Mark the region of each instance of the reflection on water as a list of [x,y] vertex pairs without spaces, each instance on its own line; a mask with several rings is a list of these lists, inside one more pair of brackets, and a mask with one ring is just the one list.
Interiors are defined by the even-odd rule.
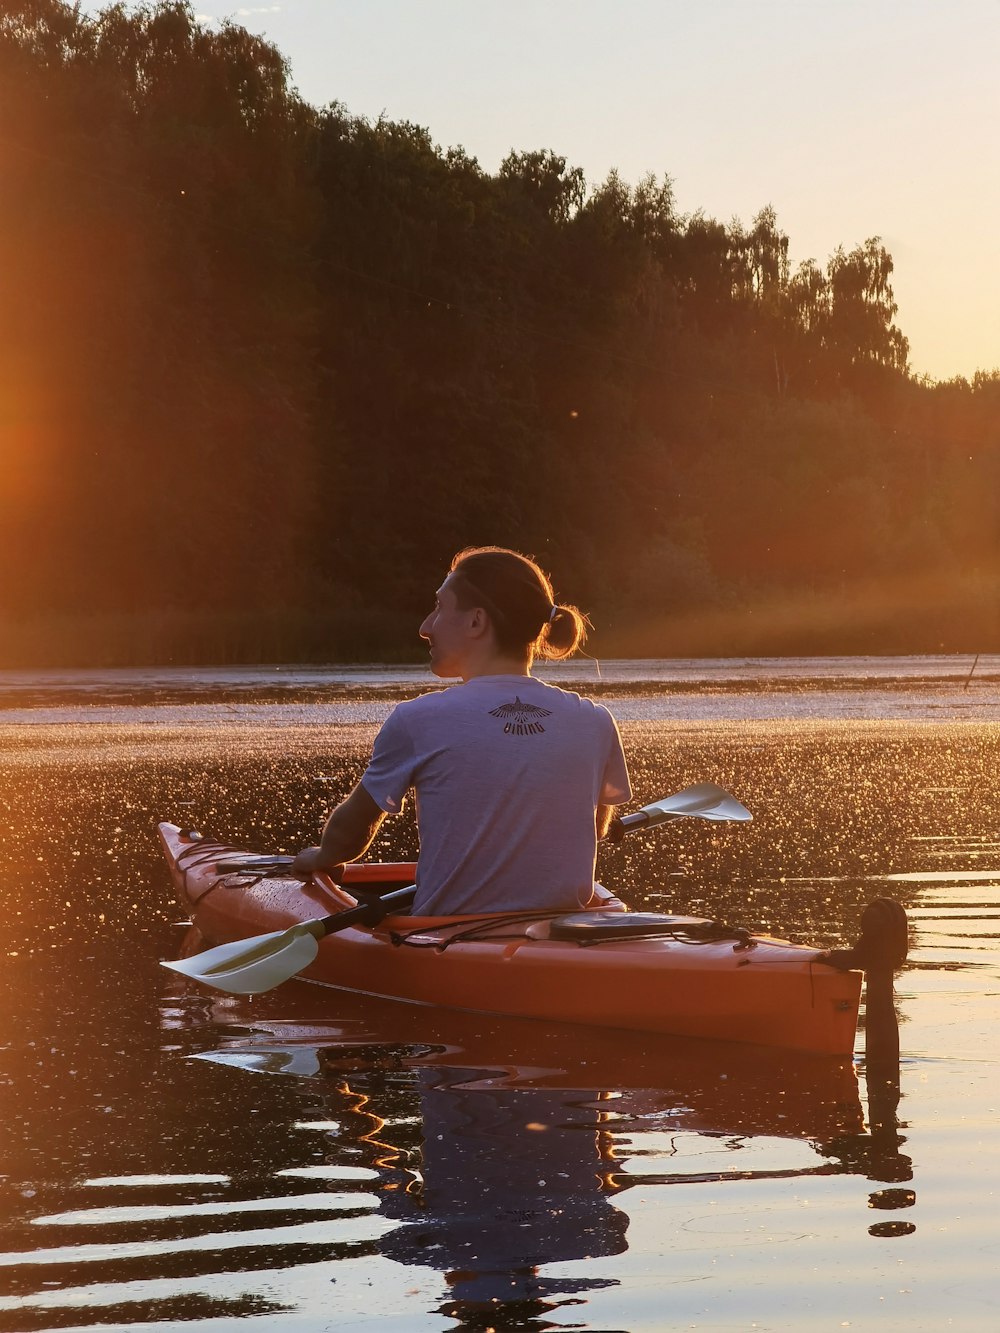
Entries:
[[[870,988],[855,1064],[636,1034],[599,1033],[392,1005],[297,984],[251,1001],[166,982],[156,960],[180,947],[181,931],[152,834],[157,818],[174,815],[231,841],[285,849],[309,840],[326,806],[358,776],[371,728],[282,727],[279,736],[241,726],[156,733],[108,726],[8,727],[0,799],[5,937],[0,983],[0,1329],[135,1328],[230,1330],[255,1317],[269,1330],[503,1328],[820,1327],[884,1319],[884,1327],[994,1329],[999,1321],[991,1255],[1000,1235],[992,1200],[1000,1148],[996,1117],[1000,891],[1000,732],[992,726],[720,725],[627,724],[625,731],[640,801],[710,777],[735,791],[757,816],[749,829],[674,828],[604,851],[600,874],[635,905],[718,915],[831,946],[850,942],[864,901],[889,892],[906,903],[913,927],[911,962],[891,993]],[[378,854],[394,860],[412,852],[413,828],[400,820],[386,830]]]
[[[399,1224],[381,1241],[381,1254],[402,1265],[435,1270],[444,1282],[440,1311],[467,1320],[503,1301],[509,1315],[540,1315],[570,1297],[617,1285],[618,1279],[589,1274],[590,1262],[625,1252],[629,1219],[621,1199],[630,1188],[792,1179],[846,1170],[868,1175],[885,1152],[868,1151],[855,1073],[850,1062],[628,1033],[591,1033],[582,1047],[576,1030],[473,1015],[444,1013],[347,996],[314,996],[302,985],[284,1003],[280,1018],[254,1016],[248,1003],[222,999],[194,1010],[182,1001],[164,1007],[164,1022],[171,1028],[202,1024],[217,1043],[197,1057],[214,1064],[305,1081],[320,1097],[312,1126],[326,1141],[324,1170],[339,1180],[347,1161],[359,1163],[372,1175],[367,1188],[381,1197],[381,1216]],[[548,1277],[543,1268],[581,1262],[572,1276]]]
[[[579,1034],[576,1030],[400,1006],[296,986],[261,1003],[177,992],[161,1000],[160,1017],[169,1048],[194,1051],[196,1058],[177,1070],[200,1097],[176,1126],[157,1108],[158,1140],[182,1129],[187,1160],[225,1168],[212,1173],[134,1171],[77,1181],[58,1210],[33,1209],[20,1246],[0,1257],[34,1310],[92,1309],[104,1319],[126,1305],[131,1321],[268,1314],[275,1321],[286,1308],[268,1297],[278,1277],[314,1311],[323,1308],[321,1283],[339,1285],[343,1271],[372,1258],[436,1276],[435,1309],[470,1326],[499,1302],[526,1320],[620,1283],[591,1266],[627,1251],[629,1192],[661,1187],[742,1189],[851,1172],[875,1182],[909,1179],[907,1160],[895,1152],[894,1124],[866,1128],[852,1064],[776,1051],[620,1033]],[[329,1290],[327,1310],[339,1310],[339,1291]],[[235,1294],[233,1274],[242,1274],[241,1296]]]

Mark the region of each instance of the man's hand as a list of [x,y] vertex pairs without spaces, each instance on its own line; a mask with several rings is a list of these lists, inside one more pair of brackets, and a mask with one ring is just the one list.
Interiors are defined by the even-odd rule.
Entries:
[[321,871],[329,873],[334,880],[339,880],[345,868],[344,863],[334,863],[324,856],[322,848],[317,846],[303,849],[296,855],[291,867],[291,875],[306,881],[315,873]]
[[292,874],[304,880],[319,871],[331,873],[335,879],[343,870],[345,862],[357,860],[369,847],[385,815],[359,783],[344,801],[331,812],[324,828],[320,846],[305,848],[296,856],[291,868]]
[[620,818],[616,814],[608,823],[603,835],[604,840],[615,845],[620,844],[624,838],[626,830]]

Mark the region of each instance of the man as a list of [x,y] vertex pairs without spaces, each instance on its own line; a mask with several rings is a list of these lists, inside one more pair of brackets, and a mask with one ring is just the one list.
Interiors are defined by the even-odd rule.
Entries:
[[300,851],[292,870],[304,878],[318,870],[332,870],[364,854],[386,814],[400,813],[407,790],[415,791],[420,845],[414,915],[438,915],[542,909],[574,910],[586,905],[592,894],[597,839],[605,831],[615,806],[632,795],[615,721],[604,707],[530,676],[535,656],[558,659],[570,656],[583,643],[588,623],[576,607],[555,604],[551,582],[534,561],[504,548],[486,547],[459,552],[418,633],[428,642],[433,674],[462,683],[400,704],[380,730],[369,765],[359,784],[328,817],[319,846]]

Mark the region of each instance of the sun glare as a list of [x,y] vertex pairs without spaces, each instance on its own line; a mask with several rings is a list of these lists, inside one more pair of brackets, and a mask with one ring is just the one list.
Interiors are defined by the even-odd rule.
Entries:
[[[666,656],[741,656],[747,654],[782,655],[781,643],[800,643],[812,637],[824,652],[832,641],[850,642],[852,652],[877,652],[894,651],[892,640],[908,634],[912,640],[924,622],[945,626],[932,641],[922,642],[913,651],[932,653],[971,653],[980,649],[968,627],[982,624],[983,608],[1000,605],[1000,573],[954,574],[933,568],[893,579],[878,579],[826,594],[806,591],[742,602],[738,608],[713,608],[661,615],[655,626],[647,615],[638,629],[644,643]],[[627,638],[621,651],[629,652]]]
[[33,384],[32,377],[25,367],[9,360],[0,380],[0,505],[3,511],[15,515],[28,507],[32,508],[45,499],[53,479],[53,435],[42,409],[42,396]]

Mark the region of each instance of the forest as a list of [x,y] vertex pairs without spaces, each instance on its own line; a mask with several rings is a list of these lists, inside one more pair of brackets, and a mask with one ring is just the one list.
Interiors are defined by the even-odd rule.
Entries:
[[454,552],[467,544],[501,543],[534,554],[553,574],[558,594],[590,611],[597,654],[646,657],[1000,651],[1000,371],[938,383],[912,375],[892,293],[893,259],[876,235],[794,267],[772,203],[747,223],[678,212],[668,177],[590,182],[554,148],[513,150],[495,173],[417,124],[359,118],[337,103],[318,109],[300,99],[282,53],[233,22],[207,27],[182,0],[84,13],[62,0],[1,0],[0,46],[0,667],[421,659],[416,630]]

